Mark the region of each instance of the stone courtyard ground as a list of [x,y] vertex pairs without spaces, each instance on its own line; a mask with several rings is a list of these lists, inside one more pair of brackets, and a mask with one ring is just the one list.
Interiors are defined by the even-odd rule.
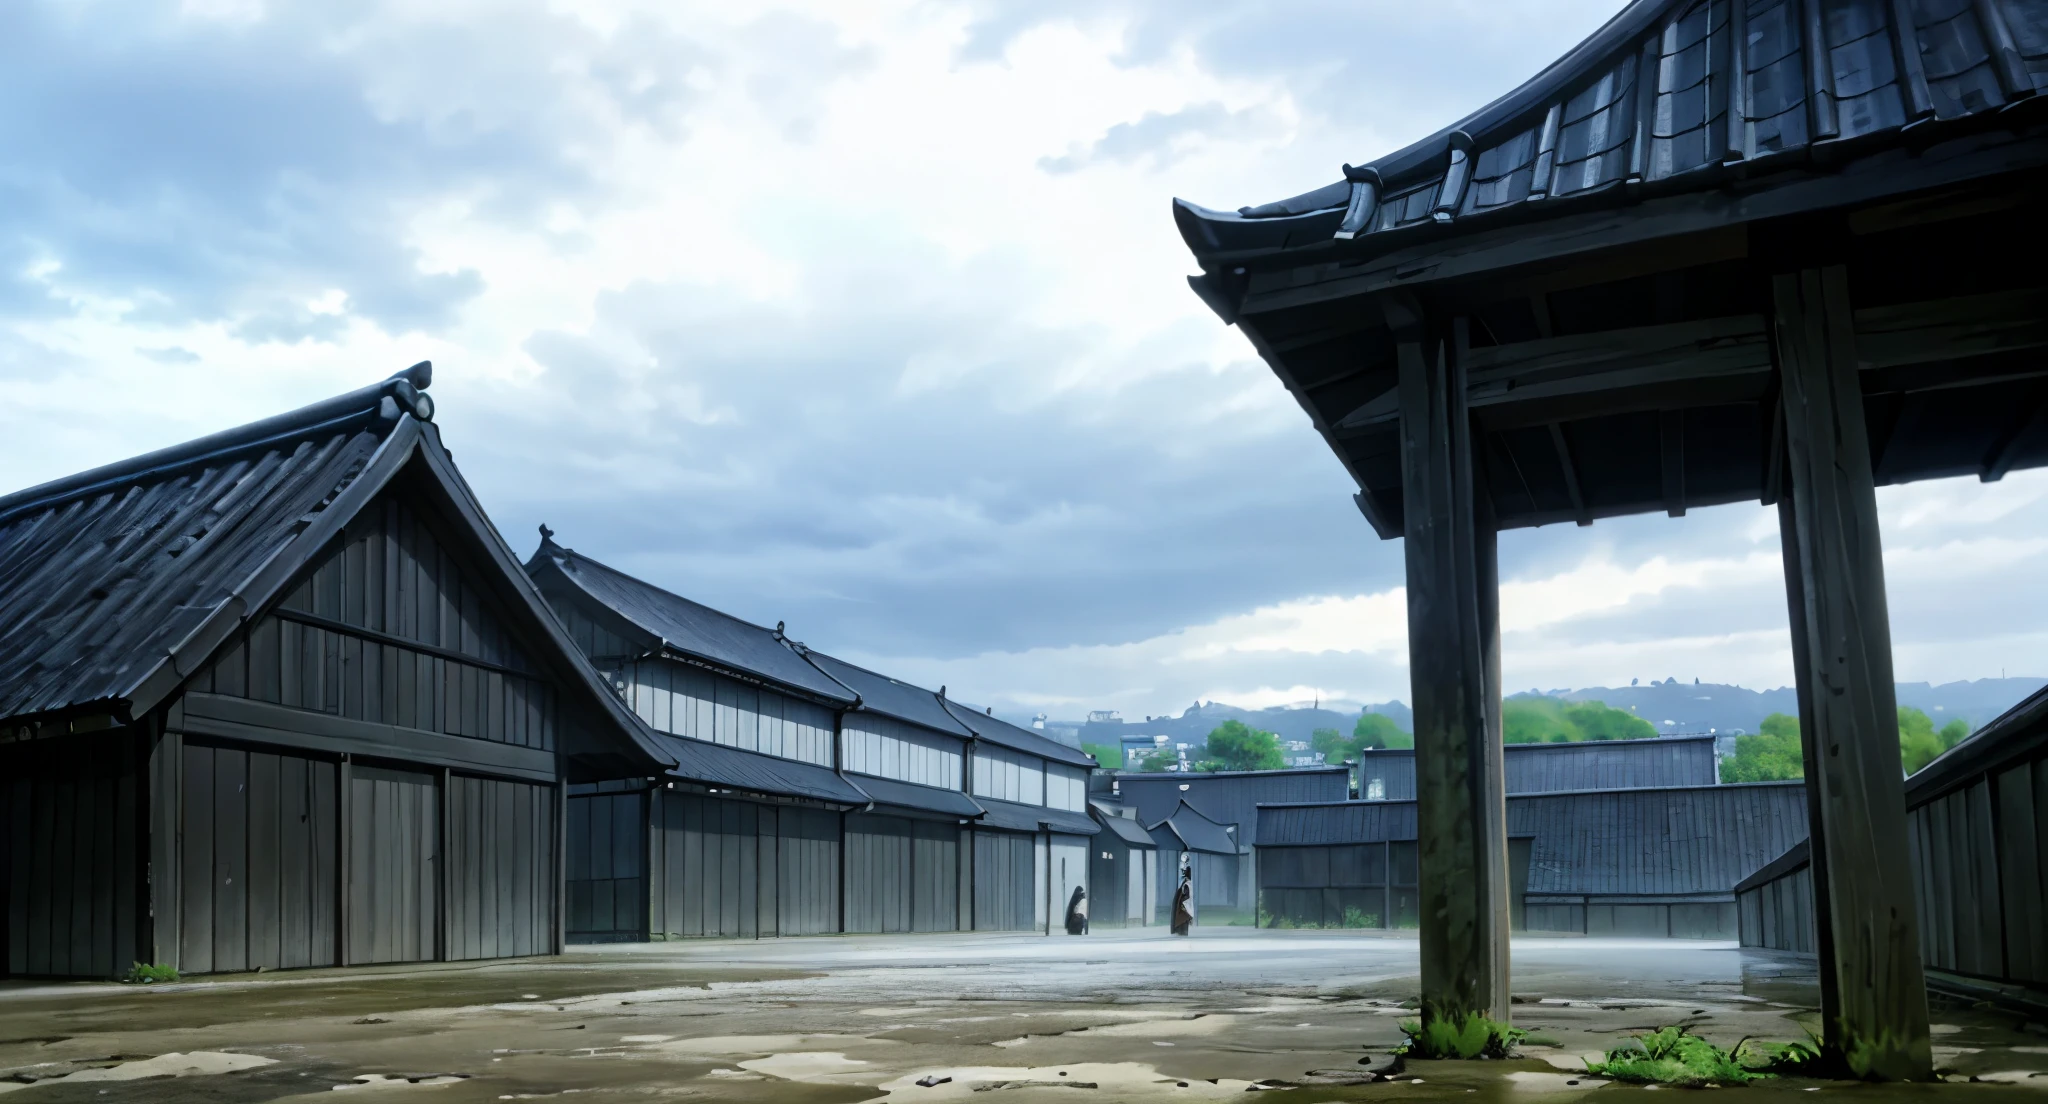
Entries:
[[[1746,1037],[1800,1039],[1817,1000],[1810,964],[1718,943],[1531,938],[1515,942],[1515,1023],[1534,1034],[1520,1062],[1410,1064],[1398,1080],[1364,1080],[1387,1066],[1417,981],[1414,939],[1374,934],[1210,928],[1177,940],[1154,929],[1083,937],[969,934],[699,942],[588,948],[562,958],[499,963],[241,975],[166,985],[0,983],[0,1093],[11,1103],[333,1100],[337,1090],[392,1104],[548,1099],[830,1102],[1237,1099],[1254,1090],[1292,1101],[1612,1098],[1645,1090],[1584,1077],[1579,1061],[1640,1031],[1680,1022],[1724,1046]],[[2048,1098],[2048,1026],[1988,1007],[1942,1001],[1935,1014],[1937,1058],[1952,1084],[1879,1087],[1786,1079],[1723,1092],[1852,1094],[1859,1100]]]

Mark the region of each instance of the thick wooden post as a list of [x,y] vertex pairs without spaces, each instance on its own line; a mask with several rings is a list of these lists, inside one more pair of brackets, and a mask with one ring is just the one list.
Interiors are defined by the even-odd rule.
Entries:
[[1398,347],[1409,632],[1416,757],[1422,1019],[1461,1024],[1472,1015],[1508,1020],[1508,893],[1503,766],[1498,733],[1497,604],[1493,526],[1483,506],[1475,506],[1471,428],[1461,366],[1412,302],[1395,301],[1386,308]]
[[1781,276],[1774,280],[1774,331],[1782,383],[1791,496],[1788,583],[1803,607],[1794,611],[1794,662],[1802,667],[1799,683],[1808,790],[1820,829],[1814,848],[1823,995],[1824,1044],[1858,1077],[1883,1079],[1929,1079],[1932,1069],[1925,984],[1908,847],[1887,607],[1874,488],[1845,273],[1836,267]]

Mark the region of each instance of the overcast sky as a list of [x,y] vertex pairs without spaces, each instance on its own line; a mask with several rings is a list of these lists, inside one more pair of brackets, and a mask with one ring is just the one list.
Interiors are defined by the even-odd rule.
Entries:
[[[1013,710],[1176,712],[1198,697],[1255,706],[1309,698],[1407,699],[1400,545],[1376,540],[1351,503],[1347,478],[1269,371],[1184,286],[1192,265],[1168,214],[1173,195],[1220,208],[1287,197],[1438,128],[1530,76],[1613,13],[1614,0],[913,2],[866,4],[496,3],[23,2],[0,5],[0,486],[17,488],[313,401],[432,358],[443,436],[512,545],[525,555],[542,520],[578,551],[844,656]],[[1505,667],[1510,688],[1600,685],[1675,675],[1764,687],[1790,682],[1774,512],[1744,506],[1503,536]],[[2048,672],[2047,478],[2024,472],[1991,487],[1956,481],[1881,492],[1899,677],[1934,681]]]

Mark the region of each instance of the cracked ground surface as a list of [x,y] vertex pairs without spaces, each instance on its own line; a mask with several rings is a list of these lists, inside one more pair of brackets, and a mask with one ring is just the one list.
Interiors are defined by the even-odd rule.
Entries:
[[[1725,1046],[1746,1036],[1793,1040],[1815,1023],[1811,964],[1718,943],[1555,938],[1515,942],[1515,1024],[1533,1033],[1518,1062],[1411,1063],[1396,1080],[1367,1080],[1387,1068],[1417,982],[1415,940],[1375,934],[1214,928],[1177,940],[1152,929],[1067,936],[956,934],[697,942],[605,947],[543,960],[227,976],[167,985],[0,983],[0,1093],[5,1103],[345,1100],[426,1104],[551,1098],[806,1102],[1238,1099],[1251,1090],[1293,1101],[1615,1098],[1647,1090],[1585,1077],[1581,1061],[1633,1034],[1678,1022]],[[1855,1093],[1860,1101],[1948,1098],[2048,1099],[2048,1027],[1988,1007],[1944,1006],[1935,1012],[1937,1061],[1953,1084],[1873,1087],[1787,1079],[1722,1091]]]

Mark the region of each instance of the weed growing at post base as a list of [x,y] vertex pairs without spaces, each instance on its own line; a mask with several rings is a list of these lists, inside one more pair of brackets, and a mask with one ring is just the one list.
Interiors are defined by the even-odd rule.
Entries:
[[1515,1044],[1526,1037],[1527,1033],[1504,1023],[1474,1014],[1456,1021],[1440,1019],[1427,1022],[1405,1021],[1399,1025],[1408,1039],[1394,1051],[1397,1056],[1421,1059],[1503,1059],[1511,1056]]

